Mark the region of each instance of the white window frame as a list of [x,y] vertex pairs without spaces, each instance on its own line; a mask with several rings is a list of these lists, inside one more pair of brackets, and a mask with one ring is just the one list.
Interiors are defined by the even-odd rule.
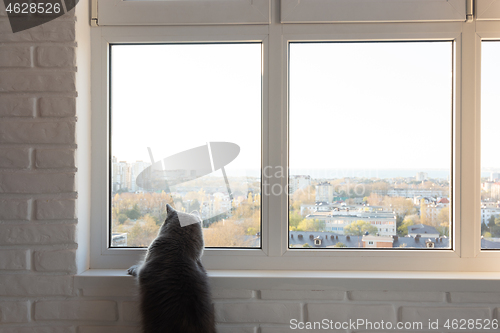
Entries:
[[[500,271],[492,260],[500,258],[500,251],[480,251],[480,118],[479,114],[480,38],[496,38],[500,36],[500,25],[490,22],[386,23],[343,24],[283,24],[280,20],[278,1],[272,1],[272,24],[222,26],[140,26],[100,27],[92,29],[92,211],[90,268],[126,268],[138,261],[145,249],[108,249],[108,180],[108,90],[109,44],[117,43],[258,42],[263,43],[262,112],[262,163],[269,171],[288,166],[288,43],[295,41],[400,41],[445,40],[454,42],[455,58],[453,129],[452,133],[453,159],[449,164],[453,171],[452,204],[453,227],[452,250],[386,250],[344,249],[333,250],[319,249],[288,249],[288,194],[285,190],[281,195],[262,196],[262,249],[205,249],[203,263],[209,270],[285,270],[289,270],[386,271]],[[287,186],[287,178],[272,177],[263,177],[261,186]],[[476,33],[476,26],[485,28],[484,34]]]

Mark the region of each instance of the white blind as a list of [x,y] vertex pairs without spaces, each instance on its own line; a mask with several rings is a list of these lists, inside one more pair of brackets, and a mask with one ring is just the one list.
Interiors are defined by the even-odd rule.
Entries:
[[232,24],[270,24],[270,0],[182,0],[172,1],[168,0],[148,1],[134,0],[136,1],[112,0],[95,0],[97,3],[98,26],[127,25],[193,25]]
[[466,0],[281,0],[281,23],[335,23],[358,22],[429,22],[452,21],[466,21]]
[[477,21],[478,20],[499,20],[500,18],[500,1],[498,0],[476,0]]

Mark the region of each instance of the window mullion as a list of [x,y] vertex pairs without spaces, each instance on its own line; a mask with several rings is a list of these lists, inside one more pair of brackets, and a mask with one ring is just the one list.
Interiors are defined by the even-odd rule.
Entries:
[[476,107],[477,101],[476,90],[477,66],[480,59],[478,51],[479,45],[479,40],[475,30],[475,24],[466,24],[463,27],[461,47],[458,51],[461,55],[461,89],[457,89],[457,96],[461,96],[461,109],[457,110],[457,130],[456,137],[461,139],[456,140],[457,165],[455,173],[456,177],[455,186],[455,192],[457,205],[455,222],[456,228],[456,239],[460,242],[457,246],[457,251],[463,258],[474,257],[478,254],[480,246],[480,225],[479,221],[480,213],[480,143],[479,132],[480,121],[478,111]]
[[263,194],[269,198],[268,246],[269,250],[268,255],[273,257],[280,256],[286,251],[287,243],[287,212],[288,206],[286,189],[287,191],[287,112],[285,103],[286,93],[286,53],[282,45],[282,29],[279,19],[278,2],[273,2],[273,11],[272,23],[269,27],[269,41],[267,50],[265,49],[264,56],[268,65],[268,106],[269,110],[268,121],[268,151],[269,155],[268,164],[264,166],[263,183]]

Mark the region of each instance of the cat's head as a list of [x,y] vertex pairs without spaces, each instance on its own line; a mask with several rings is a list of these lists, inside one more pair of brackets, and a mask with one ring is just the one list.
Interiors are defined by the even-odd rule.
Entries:
[[176,210],[168,204],[166,205],[167,217],[160,231],[160,234],[167,234],[178,239],[195,252],[197,257],[201,257],[204,248],[203,233],[201,225],[202,221],[200,214],[196,211],[195,211],[190,214],[182,212]]

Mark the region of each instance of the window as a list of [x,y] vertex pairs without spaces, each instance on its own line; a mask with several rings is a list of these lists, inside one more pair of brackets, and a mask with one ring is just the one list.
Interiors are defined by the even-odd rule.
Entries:
[[[481,209],[482,213],[481,226],[481,249],[496,249],[500,248],[500,163],[498,152],[498,124],[500,124],[500,115],[498,111],[500,106],[500,100],[499,96],[500,86],[500,64],[498,60],[500,57],[500,42],[496,41],[483,41],[481,47],[482,51],[481,66],[481,153]],[[484,216],[487,211],[487,218]]]
[[111,161],[110,208],[111,247],[147,247],[155,237],[166,216],[166,203],[180,211],[198,211],[202,218],[206,247],[221,247],[260,248],[261,146],[261,43],[242,43],[238,44],[189,44],[111,45],[110,155]]
[[[334,270],[365,270],[498,271],[499,247],[482,248],[484,240],[495,241],[494,237],[483,237],[481,222],[499,214],[497,207],[479,197],[491,189],[488,181],[492,171],[480,168],[498,168],[491,151],[488,127],[494,128],[494,103],[489,110],[486,101],[498,77],[488,58],[499,57],[487,48],[500,40],[500,23],[486,20],[465,23],[471,1],[403,1],[400,8],[394,1],[374,0],[370,5],[396,6],[387,18],[360,8],[348,23],[330,15],[334,12],[317,13],[332,5],[344,10],[353,2],[343,0],[299,2],[287,1],[235,1],[260,11],[262,18],[233,16],[239,9],[229,8],[226,17],[196,22],[161,22],[147,16],[168,1],[121,1],[116,12],[102,10],[98,15],[101,25],[92,32],[92,185],[91,268],[125,268],[141,258],[147,241],[132,246],[128,232],[119,232],[120,214],[113,215],[114,195],[121,194],[113,172],[123,160],[130,164],[142,159],[145,167],[199,146],[210,155],[215,142],[230,142],[241,146],[240,154],[225,167],[231,193],[241,185],[251,188],[243,198],[254,203],[252,215],[261,217],[257,228],[245,224],[238,237],[259,239],[255,247],[228,243],[207,248],[202,259],[207,269]],[[146,104],[164,105],[167,98],[178,99],[187,92],[191,95],[182,106],[190,112],[174,114],[180,122],[210,123],[200,109],[210,105],[212,112],[231,121],[214,123],[212,130],[183,141],[166,137],[167,146],[150,139],[168,127],[160,121],[145,129],[143,119],[166,115],[166,109],[143,109],[130,120],[123,108]],[[189,181],[198,182],[217,178],[223,196],[230,197],[221,169]],[[342,215],[349,215],[375,228],[356,236]],[[207,72],[237,78],[216,87]],[[161,191],[143,182],[148,192],[161,197],[155,217],[161,220],[160,207],[164,207]],[[152,73],[157,76],[171,69],[154,88],[146,77]],[[195,198],[187,198],[188,191],[180,196],[187,211]],[[145,79],[127,86],[133,71]],[[315,215],[324,217],[324,230],[318,230]],[[398,212],[408,202],[412,215]],[[177,93],[169,97],[162,88],[169,86]],[[175,184],[168,190],[179,194],[182,186]],[[194,71],[189,74],[174,74],[183,68]],[[114,239],[109,225],[115,223],[117,234]],[[201,2],[195,1],[182,4],[194,8]],[[137,18],[131,18],[130,8],[137,8]],[[239,89],[241,81],[255,88]],[[238,179],[240,170],[247,170],[245,179]],[[124,215],[135,213],[131,204]],[[177,55],[179,62],[164,60]],[[133,124],[130,130],[119,122]],[[415,243],[403,245],[405,238]],[[161,57],[160,49],[170,50]],[[252,147],[242,149],[245,141]],[[411,12],[417,4],[420,12]],[[260,204],[255,205],[258,190]]]
[[[416,240],[407,229],[411,226],[419,226],[423,232],[436,234],[446,239],[438,248],[451,248],[450,231],[450,186],[452,155],[451,138],[453,101],[453,43],[449,41],[427,42],[384,42],[290,43],[289,106],[289,152],[290,182],[296,184],[290,190],[290,234],[299,231],[327,232],[333,223],[343,225],[343,232],[338,235],[339,239],[327,244],[326,248],[334,248],[337,241],[353,248],[363,248],[362,237],[368,234],[378,237],[393,236],[393,249],[427,248]],[[299,244],[295,239],[290,245],[295,248]],[[350,235],[350,242],[346,242],[345,235]],[[407,133],[419,133],[413,137]]]

